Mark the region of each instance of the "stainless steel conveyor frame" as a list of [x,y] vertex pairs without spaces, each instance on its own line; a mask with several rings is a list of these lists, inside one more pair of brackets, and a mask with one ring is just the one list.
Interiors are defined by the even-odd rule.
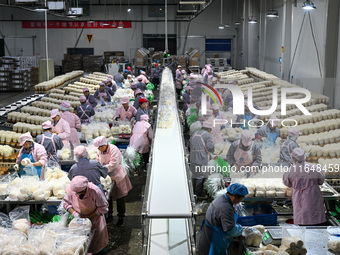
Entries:
[[[151,150],[142,211],[142,220],[143,254],[155,254],[159,255],[168,254],[195,254],[195,240],[196,218],[195,203],[188,164],[187,154],[185,149],[182,129],[178,114],[178,110],[176,98],[174,92],[170,95],[167,95],[171,101],[171,105],[168,104],[173,110],[175,117],[173,124],[171,128],[159,128],[158,112],[154,130],[154,138]],[[158,111],[163,108],[165,106],[161,96],[165,94],[164,87],[169,86],[175,91],[171,71],[167,68],[163,71],[160,98],[158,102]]]

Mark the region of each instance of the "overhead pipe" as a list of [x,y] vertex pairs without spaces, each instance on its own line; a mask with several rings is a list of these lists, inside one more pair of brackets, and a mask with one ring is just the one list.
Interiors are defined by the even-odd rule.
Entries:
[[191,21],[197,17],[208,7],[214,2],[214,0],[210,0],[210,2],[204,6],[202,10],[198,11],[196,15],[194,15],[194,17],[189,20]]
[[167,10],[167,0],[165,0],[165,50],[167,54],[168,50],[168,33],[167,18],[168,17],[167,13],[168,15]]

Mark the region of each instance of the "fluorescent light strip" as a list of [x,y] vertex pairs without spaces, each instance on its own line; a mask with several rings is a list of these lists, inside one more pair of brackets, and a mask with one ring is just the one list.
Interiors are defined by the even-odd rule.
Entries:
[[180,5],[191,4],[204,4],[207,2],[205,1],[180,1],[179,3]]
[[196,10],[177,10],[178,13],[195,13],[198,11]]

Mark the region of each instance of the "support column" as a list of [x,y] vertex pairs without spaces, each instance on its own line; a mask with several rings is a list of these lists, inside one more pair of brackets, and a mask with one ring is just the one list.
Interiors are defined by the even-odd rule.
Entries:
[[261,0],[260,3],[260,29],[259,34],[260,38],[259,45],[259,69],[263,71],[265,71],[265,60],[266,50],[265,52],[266,46],[266,27],[267,21],[266,17],[267,9],[267,3],[266,5],[267,0]]
[[337,63],[338,59],[337,58],[338,47],[339,25],[339,18],[340,12],[339,14],[340,2],[338,1],[328,0],[327,10],[327,14],[325,44],[325,55],[323,85],[324,85],[323,90],[323,94],[329,97],[329,106],[334,108],[335,98],[335,93],[337,69]]
[[248,27],[249,13],[249,2],[248,0],[244,0],[243,13],[244,20],[243,23],[243,36],[242,49],[243,55],[242,53],[243,63],[243,68],[247,67],[248,65],[248,56],[249,48],[248,43],[249,31]]
[[282,79],[288,81],[290,80],[289,73],[289,71],[291,63],[291,41],[292,19],[292,0],[283,0],[284,2],[284,9],[283,7],[284,12],[283,14],[282,29],[283,33],[282,38],[282,46],[284,47],[284,51],[282,55],[282,64],[281,62],[282,70]]

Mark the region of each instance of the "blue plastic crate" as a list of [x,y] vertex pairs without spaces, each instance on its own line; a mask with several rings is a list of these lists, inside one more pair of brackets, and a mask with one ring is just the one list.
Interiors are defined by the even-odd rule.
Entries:
[[258,204],[254,205],[245,205],[244,207],[246,211],[250,211],[251,210],[264,212],[263,214],[247,216],[240,216],[240,211],[236,211],[239,215],[237,222],[238,223],[243,226],[252,226],[257,225],[272,226],[276,226],[277,224],[277,219],[278,213],[268,204]]
[[116,146],[120,149],[127,149],[127,148],[129,144],[116,144]]
[[58,214],[58,210],[56,209],[58,209],[58,205],[48,205],[49,215],[57,215]]

